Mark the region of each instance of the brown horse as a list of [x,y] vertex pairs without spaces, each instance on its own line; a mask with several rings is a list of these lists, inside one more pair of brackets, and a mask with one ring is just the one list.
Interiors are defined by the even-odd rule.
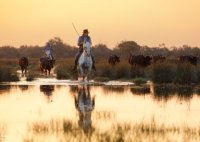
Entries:
[[47,57],[42,57],[44,58],[40,58],[40,66],[41,72],[46,74],[46,76],[48,71],[49,74],[50,76],[50,72],[53,67],[54,67],[55,61],[56,60],[51,60]]
[[19,60],[19,66],[21,67],[22,75],[23,76],[27,74],[28,60],[28,58],[26,57],[21,57]]
[[113,66],[120,62],[120,57],[118,57],[118,56],[114,54],[114,55],[109,56],[108,63],[112,65]]

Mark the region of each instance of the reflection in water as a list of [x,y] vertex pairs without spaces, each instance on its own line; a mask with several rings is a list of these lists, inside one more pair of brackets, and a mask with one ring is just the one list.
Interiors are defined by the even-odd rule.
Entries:
[[155,99],[156,100],[161,101],[162,100],[166,101],[171,97],[174,95],[175,95],[176,90],[174,86],[166,86],[168,85],[164,86],[161,85],[157,86],[153,86],[153,89],[152,87]]
[[150,87],[145,87],[147,86],[143,87],[137,87],[131,88],[131,92],[135,95],[136,94],[137,95],[141,95],[150,94]]
[[90,86],[88,85],[86,86],[84,85],[80,86],[82,87],[78,86],[79,88],[77,96],[75,96],[75,106],[79,114],[79,118],[78,123],[79,127],[83,129],[85,131],[83,132],[88,132],[92,127],[92,125],[91,114],[95,106],[95,96],[93,97],[91,97],[90,90]]
[[6,126],[7,125],[1,124],[0,125],[0,142],[4,142],[5,140],[6,132],[7,130],[5,129],[7,129]]
[[192,98],[194,91],[194,87],[192,86],[178,86],[164,85],[160,85],[158,86],[153,86],[153,90],[154,96],[156,100],[160,101],[162,100],[167,101],[171,98],[177,95],[177,96],[180,102],[182,100],[188,101]]
[[179,100],[191,101],[189,100],[192,99],[194,91],[194,87],[192,86],[186,86],[182,87],[178,87],[177,89],[177,93]]
[[28,89],[29,86],[27,85],[19,85],[19,88],[23,91],[29,90]]
[[49,103],[53,101],[52,98],[52,93],[54,90],[55,86],[53,85],[40,85],[40,91],[43,92],[47,99],[48,104]]
[[200,87],[199,86],[195,88],[195,93],[198,95],[200,95]]
[[123,86],[103,86],[103,90],[105,94],[107,94],[115,92],[122,94],[120,93],[124,93],[125,89],[125,87]]
[[0,85],[0,94],[2,94],[9,91],[11,88],[11,86],[9,85]]
[[[200,137],[200,115],[198,115],[200,110],[200,104],[199,106],[200,97],[193,92],[193,87],[161,86],[152,86],[150,94],[144,96],[135,94],[139,94],[144,91],[135,90],[131,87],[125,86],[123,93],[119,93],[115,87],[101,86],[77,86],[73,87],[66,85],[61,85],[59,87],[52,85],[34,85],[28,86],[28,91],[24,91],[16,85],[14,86],[6,86],[0,87],[3,92],[0,96],[0,136],[5,134],[5,141],[11,142],[26,141],[36,142],[40,141],[44,142],[65,141],[145,141],[160,141],[164,142],[171,141],[197,141]],[[158,99],[165,99],[167,102],[157,102]],[[50,101],[53,97],[53,103],[46,103],[46,100]],[[109,94],[105,94],[105,87],[108,90]],[[148,89],[143,92],[149,92]],[[92,96],[96,94],[97,98]],[[182,100],[188,100],[186,102]],[[188,108],[188,103],[190,107]]]
[[70,87],[70,93],[74,94],[72,93],[78,93],[78,86],[77,85],[68,86]]

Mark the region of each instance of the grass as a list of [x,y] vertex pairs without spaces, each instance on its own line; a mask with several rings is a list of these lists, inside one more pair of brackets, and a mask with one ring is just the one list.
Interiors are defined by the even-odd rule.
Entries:
[[19,77],[18,77],[16,72],[12,69],[8,67],[5,67],[1,66],[0,69],[0,82],[4,82],[15,81],[19,81]]
[[150,91],[150,87],[146,85],[142,85],[144,86],[137,86],[131,87],[131,91],[133,94],[140,95],[148,94],[152,91]]
[[108,82],[110,79],[107,77],[96,77],[95,76],[94,81],[103,82]]
[[134,81],[135,85],[139,85],[146,84],[147,80],[146,78],[135,78],[134,80],[133,78],[133,83]]
[[[196,84],[200,83],[200,65],[195,66],[188,63],[182,63],[169,61],[159,62],[155,64],[151,64],[151,65],[145,68],[138,66],[130,66],[126,60],[122,60],[120,63],[115,66],[109,65],[106,59],[100,59],[96,61],[96,65],[97,71],[92,73],[92,78],[96,81],[104,82],[112,80],[125,80],[132,81],[138,85],[144,84],[148,78],[149,79],[156,84],[166,84],[171,83],[181,85],[185,85]],[[57,59],[55,68],[56,78],[59,79],[73,79],[71,80],[77,79],[77,72],[73,72],[74,62],[73,57],[68,59]],[[8,60],[2,58],[0,63],[1,67],[1,70],[9,68],[11,70],[4,76],[7,77],[0,80],[5,80],[10,81],[13,80],[17,80],[17,77],[15,75],[15,70],[20,69],[18,65],[18,59]],[[28,67],[30,75],[27,80],[31,81],[37,77],[42,77],[39,66],[39,59],[30,59],[30,64]],[[5,75],[5,70],[4,73]]]
[[178,126],[172,125],[159,124],[152,118],[149,122],[145,122],[141,121],[133,124],[125,123],[113,123],[110,127],[105,130],[101,130],[96,128],[92,126],[86,130],[75,123],[70,121],[65,120],[61,121],[57,121],[37,122],[33,123],[29,125],[29,134],[31,131],[32,135],[29,137],[25,137],[23,142],[33,141],[31,142],[38,141],[39,136],[43,135],[43,140],[49,141],[49,136],[55,135],[55,140],[66,141],[78,141],[83,142],[81,141],[87,142],[91,141],[106,142],[114,141],[121,142],[128,141],[126,142],[133,141],[165,141],[163,142],[172,141],[176,141],[178,137],[182,137],[182,140],[193,141],[191,140],[196,140],[200,138],[200,126],[192,127],[185,125]]
[[26,78],[26,81],[32,81],[36,79],[37,75],[33,73],[29,72]]
[[72,80],[77,78],[76,74],[77,73],[73,71],[74,61],[73,59],[61,59],[56,61],[56,65],[55,70],[57,80],[58,79],[72,79]]

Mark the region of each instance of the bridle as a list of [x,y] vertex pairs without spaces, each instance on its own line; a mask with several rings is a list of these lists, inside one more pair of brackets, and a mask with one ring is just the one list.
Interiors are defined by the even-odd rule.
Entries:
[[84,42],[83,47],[83,49],[85,52],[88,58],[89,56],[90,58],[90,53],[87,52],[86,47]]

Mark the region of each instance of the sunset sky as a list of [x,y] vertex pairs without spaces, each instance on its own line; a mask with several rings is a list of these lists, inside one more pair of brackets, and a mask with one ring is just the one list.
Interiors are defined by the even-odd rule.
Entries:
[[173,46],[180,46],[186,44],[193,46],[200,46],[200,0],[0,0],[0,46],[6,45],[10,45],[19,47],[21,45],[44,45],[50,38],[59,37],[66,43],[72,45],[76,45],[77,39],[77,35],[72,26],[72,21],[81,35],[83,28],[88,28],[94,44],[102,43],[107,44],[110,48],[114,47],[123,40],[131,40],[135,41],[140,45],[157,46],[161,43],[165,43],[168,47]]

